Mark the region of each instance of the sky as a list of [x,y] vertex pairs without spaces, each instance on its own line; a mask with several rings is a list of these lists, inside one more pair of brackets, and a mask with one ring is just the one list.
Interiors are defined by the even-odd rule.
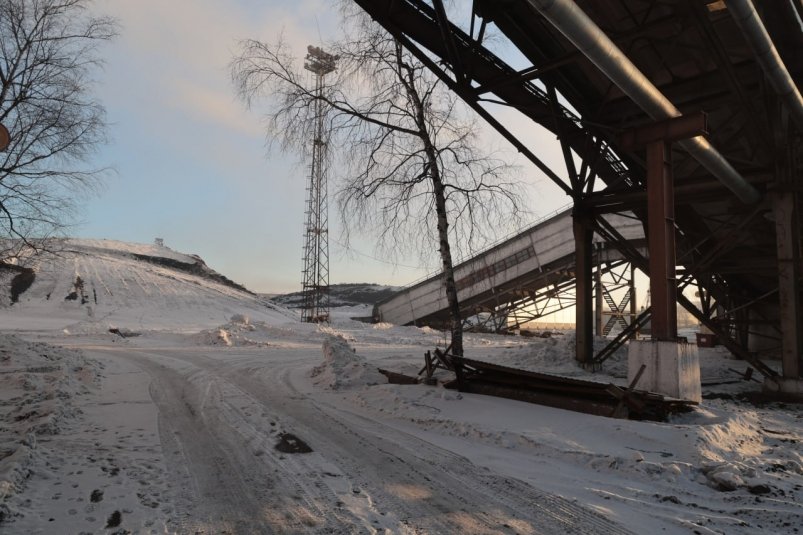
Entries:
[[[108,112],[110,143],[98,150],[97,163],[114,169],[96,195],[87,199],[73,235],[86,238],[104,238],[143,243],[163,237],[165,245],[179,251],[201,256],[210,267],[258,292],[273,293],[299,290],[301,281],[306,165],[297,155],[268,151],[260,112],[247,110],[236,98],[227,68],[241,39],[254,38],[272,43],[281,33],[300,59],[308,46],[338,37],[337,15],[330,2],[311,0],[284,1],[272,0],[94,0],[95,13],[116,17],[120,25],[120,36],[100,50],[106,65],[97,75],[96,93]],[[437,269],[435,245],[427,263],[416,256],[391,264],[378,257],[373,235],[353,235],[348,249],[344,248],[333,206],[330,210],[330,283],[369,282],[403,286]],[[569,199],[527,162],[519,169],[529,211],[524,224],[565,205]],[[507,110],[496,110],[557,171],[564,169],[554,137]],[[505,150],[505,143],[488,130],[487,136]]]

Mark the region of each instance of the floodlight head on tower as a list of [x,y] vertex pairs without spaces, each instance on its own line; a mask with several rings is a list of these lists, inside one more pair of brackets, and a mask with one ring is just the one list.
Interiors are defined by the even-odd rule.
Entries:
[[308,45],[308,53],[305,59],[304,68],[320,76],[327,74],[335,70],[335,64],[339,57],[328,53],[319,47]]

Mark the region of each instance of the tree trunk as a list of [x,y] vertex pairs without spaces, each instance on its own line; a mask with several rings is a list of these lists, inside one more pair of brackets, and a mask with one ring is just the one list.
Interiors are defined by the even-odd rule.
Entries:
[[426,150],[430,160],[430,175],[434,192],[437,221],[437,225],[439,244],[439,250],[442,262],[445,288],[451,322],[451,354],[461,357],[463,356],[463,325],[458,300],[450,245],[448,237],[448,221],[444,185],[441,179],[434,148],[426,139],[427,148]]
[[[451,354],[463,357],[463,325],[458,300],[450,245],[448,235],[449,224],[446,203],[445,187],[441,178],[440,167],[437,150],[429,134],[425,106],[416,88],[416,81],[412,69],[406,68],[401,58],[401,45],[396,41],[396,53],[397,63],[401,70],[406,70],[407,76],[405,87],[411,102],[414,106],[417,126],[419,133],[427,158],[428,174],[432,182],[436,210],[439,250],[442,262],[446,294],[451,322]],[[404,80],[405,76],[401,75],[400,79]],[[461,378],[458,372],[458,380]]]

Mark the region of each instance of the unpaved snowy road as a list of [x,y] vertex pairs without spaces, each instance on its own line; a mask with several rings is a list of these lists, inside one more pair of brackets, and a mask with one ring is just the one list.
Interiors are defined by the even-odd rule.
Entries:
[[[168,526],[181,533],[492,533],[584,534],[627,533],[622,527],[577,504],[475,466],[462,457],[403,432],[312,395],[308,373],[321,354],[309,347],[301,349],[166,348],[96,347],[85,347],[88,354],[101,360],[120,360],[134,365],[150,376],[150,395],[158,409],[159,434],[172,495]],[[286,446],[309,446],[312,452],[281,452],[275,446],[281,442]]]

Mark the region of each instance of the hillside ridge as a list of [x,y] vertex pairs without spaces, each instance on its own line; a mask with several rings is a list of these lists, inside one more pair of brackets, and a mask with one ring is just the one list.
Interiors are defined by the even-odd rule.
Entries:
[[52,323],[70,331],[105,331],[111,328],[124,328],[134,330],[216,326],[226,322],[233,315],[244,315],[258,320],[283,322],[297,320],[297,314],[260,296],[209,267],[198,255],[180,253],[162,245],[137,244],[110,240],[69,239],[59,243],[58,250],[28,258],[18,264],[0,264],[0,310],[5,310],[4,324],[24,327],[23,318],[31,314],[44,316]]
[[[335,307],[365,305],[373,305],[398,291],[399,287],[382,285],[373,283],[339,283],[330,285],[330,306]],[[300,291],[272,296],[270,300],[289,308],[301,308],[303,304],[303,293]]]

